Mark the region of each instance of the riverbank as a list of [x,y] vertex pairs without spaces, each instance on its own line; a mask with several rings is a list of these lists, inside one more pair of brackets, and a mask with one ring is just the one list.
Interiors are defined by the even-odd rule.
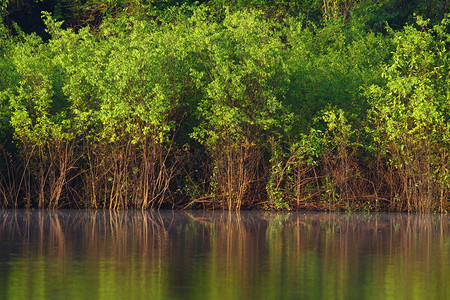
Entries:
[[0,207],[123,209],[192,208],[282,210],[312,210],[446,212],[450,210],[450,177],[449,18],[447,1],[438,1],[426,9],[394,0],[374,6],[372,1],[360,1],[349,7],[335,1],[334,10],[324,1],[309,6],[270,1],[258,5],[239,1],[231,8],[218,1],[153,4],[144,1],[116,2],[98,0],[90,6],[59,1],[60,9],[42,13],[43,23],[36,21],[34,31],[23,23],[24,31],[14,24],[14,7],[5,2],[1,9],[0,42]]

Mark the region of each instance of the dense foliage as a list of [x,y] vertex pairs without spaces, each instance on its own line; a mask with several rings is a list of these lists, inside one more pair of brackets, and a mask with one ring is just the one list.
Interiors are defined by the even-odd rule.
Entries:
[[362,0],[304,1],[264,0],[208,1],[95,0],[85,1],[4,1],[0,2],[2,21],[0,25],[0,204],[5,207],[45,207],[136,208],[179,207],[292,209],[445,211],[450,208],[450,89],[449,72],[450,18],[447,1],[370,1]]

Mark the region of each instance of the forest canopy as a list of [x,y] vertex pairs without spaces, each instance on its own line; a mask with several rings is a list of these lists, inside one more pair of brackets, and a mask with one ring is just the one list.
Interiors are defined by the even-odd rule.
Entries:
[[30,0],[16,1],[0,0],[0,205],[4,207],[78,208],[161,208],[294,209],[447,212],[450,207],[450,79],[449,72],[450,18],[448,1],[361,0],[299,1],[275,0],[196,1],[116,0]]

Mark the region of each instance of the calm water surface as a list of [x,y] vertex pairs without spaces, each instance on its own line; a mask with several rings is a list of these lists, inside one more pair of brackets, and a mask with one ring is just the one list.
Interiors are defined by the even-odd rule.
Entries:
[[292,213],[172,211],[151,212],[65,211],[0,211],[0,299],[320,299],[450,299],[450,217],[436,215],[303,213]]

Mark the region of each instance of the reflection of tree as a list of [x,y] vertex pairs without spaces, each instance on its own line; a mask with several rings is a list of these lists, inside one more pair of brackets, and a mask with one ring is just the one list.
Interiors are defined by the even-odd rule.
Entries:
[[33,290],[38,292],[40,299],[63,293],[69,298],[85,298],[87,294],[95,298],[131,297],[172,298],[234,299],[253,298],[277,299],[286,293],[295,298],[328,298],[332,299],[365,298],[400,298],[425,297],[429,299],[448,296],[450,237],[449,217],[433,215],[386,214],[264,213],[216,211],[210,212],[195,211],[189,212],[91,211],[72,212],[66,211],[1,211],[0,219],[0,255],[4,258],[16,253],[10,262],[6,281],[10,298],[27,298]]
[[[168,238],[167,225],[172,219],[158,213],[93,211],[85,212],[43,211],[29,212],[5,211],[0,220],[0,243],[7,248],[1,247],[1,252],[16,253],[18,257],[12,263],[13,267],[9,275],[12,281],[42,292],[34,298],[47,298],[50,293],[57,293],[56,288],[63,287],[70,298],[78,298],[79,288],[72,283],[78,282],[89,286],[83,292],[92,295],[101,294],[105,297],[121,295],[123,285],[128,286],[137,295],[145,293],[149,286],[159,286],[163,288],[166,275],[164,261],[166,261]],[[165,289],[151,291],[156,298]],[[19,293],[18,298],[27,298],[27,294]],[[19,286],[12,290],[20,290]],[[16,247],[20,243],[20,248]],[[147,275],[152,272],[152,276]]]

